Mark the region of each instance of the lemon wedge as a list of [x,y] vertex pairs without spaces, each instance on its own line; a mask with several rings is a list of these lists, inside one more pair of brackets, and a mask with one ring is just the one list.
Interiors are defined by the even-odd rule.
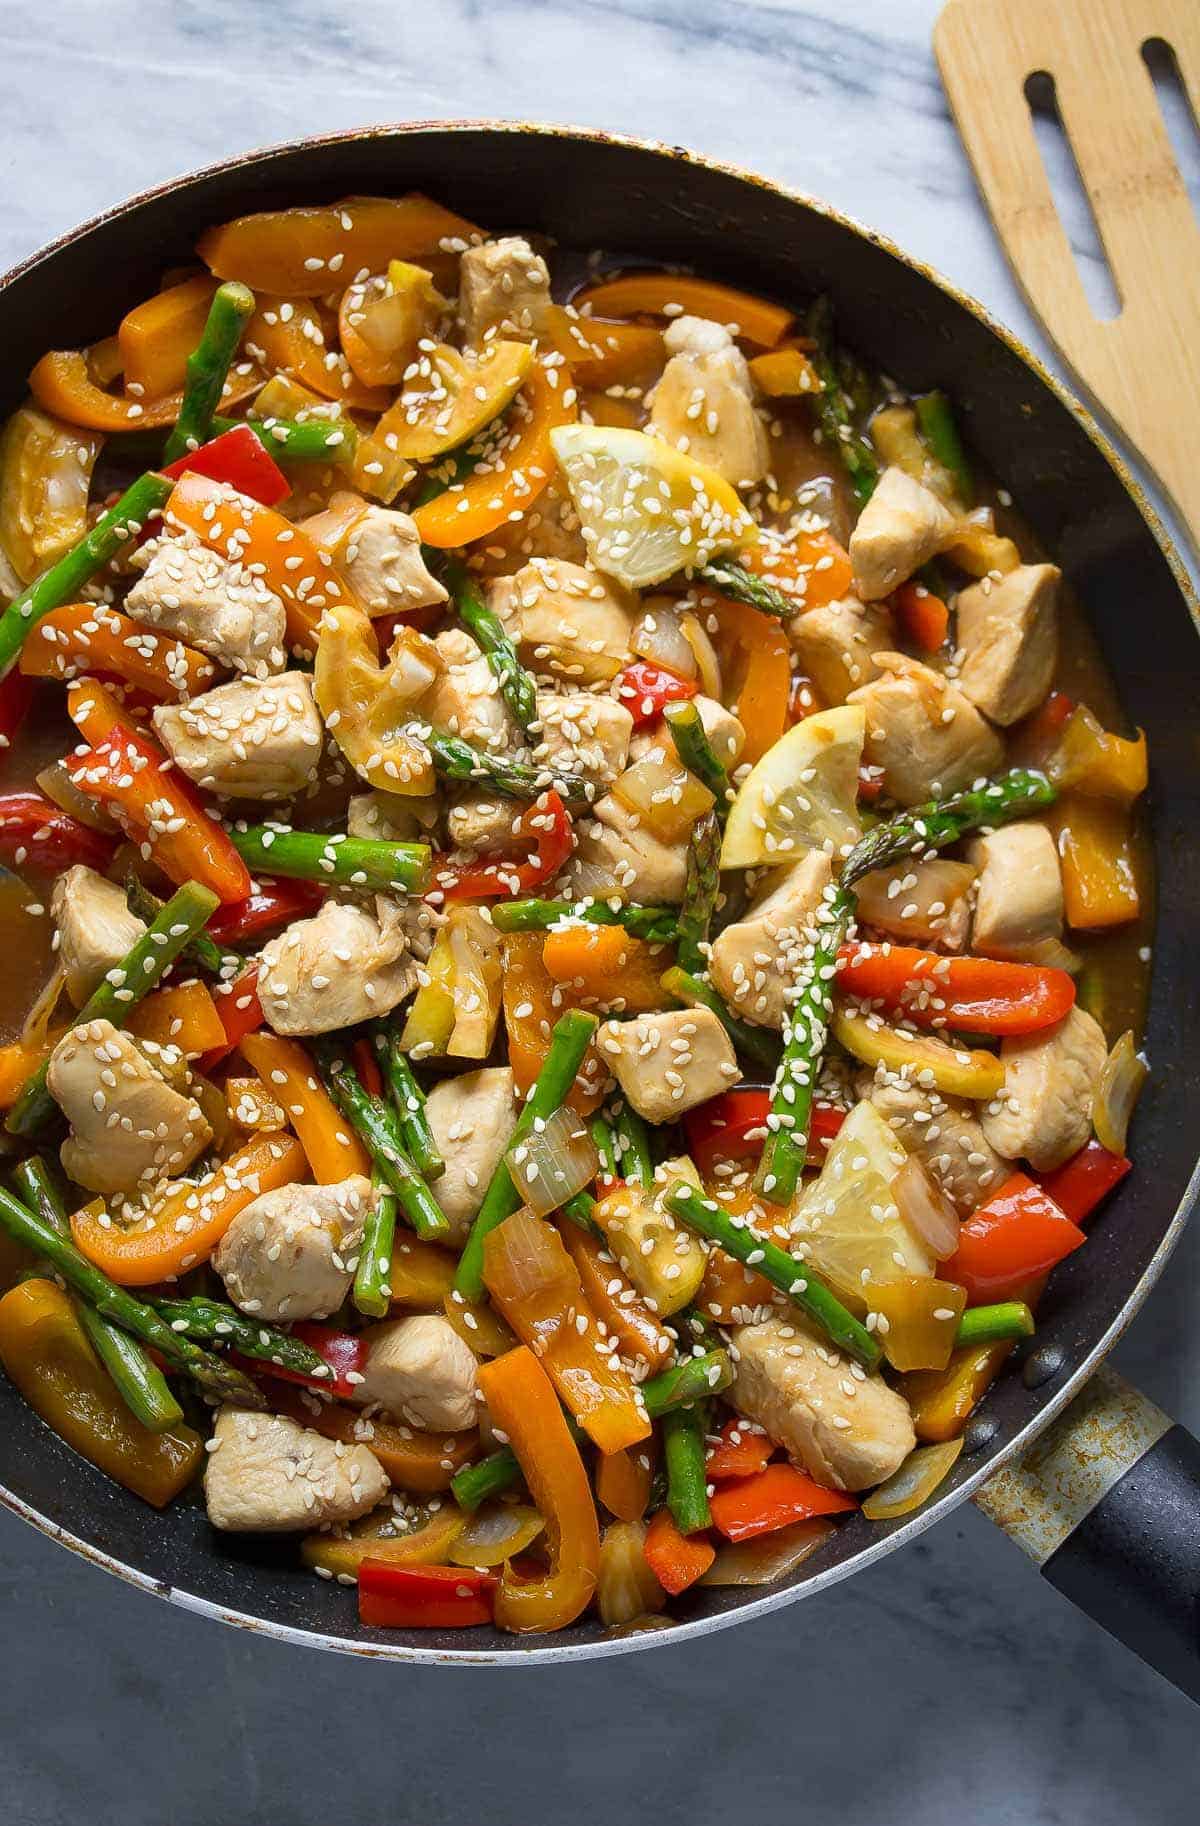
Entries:
[[856,1105],[831,1144],[819,1177],[800,1190],[788,1221],[794,1250],[841,1293],[870,1301],[870,1284],[883,1285],[907,1276],[932,1277],[937,1265],[924,1243],[904,1220],[892,1194],[892,1184],[907,1156],[883,1117],[869,1101]]
[[845,705],[813,714],[792,727],[760,759],[740,787],[728,817],[720,864],[723,869],[786,864],[800,859],[808,850],[830,846],[834,852],[858,840],[862,830],[857,811],[858,778],[865,733],[865,712],[861,706]]
[[574,424],[552,430],[551,441],[577,511],[588,552],[597,568],[632,589],[645,589],[682,571],[701,567],[720,551],[753,544],[758,531],[732,486],[712,468],[690,459],[660,439],[626,427]]

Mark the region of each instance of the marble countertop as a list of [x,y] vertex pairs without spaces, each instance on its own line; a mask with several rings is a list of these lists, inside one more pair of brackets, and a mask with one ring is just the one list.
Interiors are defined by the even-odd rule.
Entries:
[[[566,1671],[420,1673],[315,1656],[197,1619],[127,1590],[0,1514],[4,1652],[0,1657],[0,1813],[11,1826],[65,1826],[121,1818],[130,1826],[307,1826],[329,1819],[457,1824],[480,1815],[501,1826],[649,1817],[668,1825],[833,1812],[848,1826],[904,1821],[975,1826],[1181,1826],[1195,1820],[1196,1712],[1070,1608],[975,1511],[966,1511],[880,1566],[801,1606],[694,1646]],[[681,143],[826,197],[930,261],[1039,344],[989,227],[943,99],[929,43],[938,0],[859,0],[854,8],[779,0],[430,0],[414,9],[385,0],[204,0],[59,0],[51,33],[34,9],[8,9],[0,74],[0,157],[7,203],[0,224],[0,267],[144,185],[247,147],[297,135],[392,120],[502,115],[606,127]],[[1187,1320],[1200,1299],[1200,1227],[1194,1226],[1115,1359],[1160,1404],[1200,1429],[1200,1342]],[[1089,228],[1083,212],[1069,226],[1086,263]]]

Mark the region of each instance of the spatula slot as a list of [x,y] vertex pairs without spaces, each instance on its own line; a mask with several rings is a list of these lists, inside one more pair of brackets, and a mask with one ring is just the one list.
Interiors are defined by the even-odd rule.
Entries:
[[1095,216],[1060,109],[1054,77],[1047,69],[1030,72],[1023,85],[1039,150],[1058,215],[1063,226],[1091,309],[1099,320],[1111,320],[1121,313],[1121,296],[1107,258]]
[[1151,77],[1166,129],[1194,210],[1200,215],[1200,124],[1183,80],[1177,55],[1173,47],[1161,37],[1150,37],[1141,45],[1141,54]]

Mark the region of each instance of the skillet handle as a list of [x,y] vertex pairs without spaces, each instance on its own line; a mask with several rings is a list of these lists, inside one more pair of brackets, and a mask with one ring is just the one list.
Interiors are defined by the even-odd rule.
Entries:
[[1200,1442],[1109,1369],[1102,1366],[1072,1403],[1038,1439],[1023,1459],[1001,1469],[976,1495],[976,1504],[1037,1563],[1044,1577],[1091,1618],[1190,1697],[1200,1703]]

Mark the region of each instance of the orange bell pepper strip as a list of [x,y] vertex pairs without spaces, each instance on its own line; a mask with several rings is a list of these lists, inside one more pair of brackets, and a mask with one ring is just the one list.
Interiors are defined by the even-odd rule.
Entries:
[[580,387],[602,389],[610,385],[649,384],[661,370],[667,358],[661,329],[623,322],[611,322],[580,315],[569,308],[552,306],[543,337],[566,359]]
[[674,1352],[675,1340],[632,1286],[602,1243],[565,1220],[561,1226],[562,1240],[576,1268],[587,1303],[623,1358],[645,1367],[651,1374],[665,1367]]
[[1085,1243],[1085,1233],[1066,1216],[1043,1187],[1020,1172],[1015,1172],[961,1225],[956,1253],[941,1265],[940,1275],[964,1288],[970,1305],[1014,1298],[1030,1279],[1044,1274]]
[[[535,932],[505,935],[502,945],[502,999],[509,1058],[518,1092],[525,1093],[536,1079],[549,1049],[553,1024],[575,1003],[570,993],[550,977],[543,962],[543,937]],[[586,1052],[567,1102],[579,1115],[590,1115],[603,1099],[607,1070],[593,1046]]]
[[91,753],[67,755],[65,765],[73,783],[89,796],[109,806],[128,836],[179,886],[193,879],[210,888],[224,904],[244,901],[253,889],[250,874],[223,827],[210,818],[196,790],[173,768],[157,745],[128,721],[110,692],[93,677],[73,683],[68,690],[68,712],[91,748]]
[[392,1307],[403,1310],[428,1311],[440,1306],[452,1293],[457,1260],[455,1252],[411,1235],[396,1234],[387,1277]]
[[163,510],[164,527],[194,533],[209,550],[251,568],[284,602],[287,619],[287,638],[292,646],[311,653],[316,651],[319,626],[324,609],[355,600],[327,553],[323,553],[303,531],[275,511],[221,484],[189,472],[178,481]]
[[678,1529],[669,1510],[664,1507],[655,1513],[648,1524],[643,1553],[648,1566],[668,1594],[677,1595],[687,1589],[707,1572],[715,1560],[716,1551],[711,1542],[702,1534],[687,1536]]
[[772,398],[787,398],[823,392],[822,381],[813,363],[801,348],[789,345],[754,357],[748,364],[752,378],[761,392]]
[[620,1521],[638,1521],[645,1514],[652,1486],[653,1462],[647,1446],[598,1455],[594,1473],[596,1494],[599,1502]]
[[660,978],[675,959],[669,946],[644,940],[618,926],[580,925],[546,933],[541,956],[547,973],[586,1006],[618,1009],[623,1014],[634,1015],[663,1009],[667,999]]
[[551,1381],[530,1348],[520,1347],[480,1367],[477,1378],[493,1423],[507,1436],[537,1508],[545,1522],[551,1562],[545,1578],[522,1580],[506,1565],[495,1601],[495,1621],[499,1627],[518,1633],[540,1633],[564,1628],[582,1614],[593,1597],[598,1579],[600,1542],[596,1510],[583,1461],[568,1428]]
[[0,1301],[0,1363],[25,1400],[66,1443],[115,1481],[156,1507],[163,1508],[193,1480],[204,1458],[204,1441],[194,1429],[180,1423],[158,1433],[150,1431],[130,1413],[82,1328],[68,1294],[51,1280],[29,1279],[15,1286]]
[[8,1110],[16,1103],[27,1081],[48,1058],[62,1031],[55,1031],[43,1041],[33,1042],[14,1041],[0,1048],[0,1110]]
[[219,279],[239,279],[255,291],[293,296],[320,296],[346,286],[358,272],[379,273],[394,259],[425,265],[442,278],[453,277],[460,249],[481,233],[473,224],[415,191],[401,198],[356,197],[324,207],[303,207],[245,215],[205,231],[197,245],[197,254]]
[[741,760],[753,763],[760,759],[787,728],[791,679],[789,643],[781,626],[756,608],[720,596],[709,603],[706,592],[705,620],[715,617],[717,625],[715,639],[731,709],[745,727],[746,743]]
[[910,580],[893,593],[892,601],[899,628],[904,638],[924,653],[936,653],[945,645],[949,629],[949,611],[944,600],[919,583]]
[[269,372],[284,374],[326,399],[338,401],[344,408],[378,414],[386,410],[392,399],[391,389],[364,385],[335,344],[327,344],[322,320],[317,311],[302,299],[258,295],[258,309],[247,323],[244,339],[245,352]]
[[[29,387],[34,398],[46,412],[73,425],[109,434],[163,428],[174,425],[183,399],[182,389],[156,398],[142,399],[111,394],[96,385],[89,374],[85,355],[78,351],[47,352],[35,365],[29,376]],[[223,388],[220,405],[224,410],[253,394],[262,384],[262,374],[247,364],[240,364],[242,371],[232,369]]]
[[554,1226],[522,1208],[490,1232],[484,1243],[484,1279],[491,1299],[520,1340],[536,1349],[538,1358],[571,1413],[602,1452],[613,1452],[649,1437],[652,1426],[631,1376],[610,1353],[585,1299],[579,1276]]
[[159,700],[174,702],[202,694],[217,682],[219,670],[211,659],[182,642],[160,634],[109,606],[83,602],[66,604],[45,614],[32,629],[21,650],[19,668],[24,676],[70,680],[87,673],[113,675]]
[[1056,837],[1062,872],[1065,917],[1070,928],[1077,930],[1103,930],[1138,919],[1141,908],[1131,831],[1131,809],[1119,800],[1085,796],[1082,792],[1064,793],[1046,817]]
[[853,573],[848,553],[827,529],[798,533],[785,542],[768,537],[738,556],[743,567],[771,583],[785,595],[795,599],[797,612],[826,605],[845,596],[851,589]]
[[590,307],[592,313],[608,317],[654,315],[671,317],[686,313],[719,322],[733,329],[735,335],[763,349],[773,349],[792,326],[794,315],[789,309],[719,283],[668,273],[632,273],[627,276],[593,284],[576,295],[572,302],[577,308]]
[[121,1286],[144,1286],[176,1277],[209,1257],[237,1215],[259,1195],[306,1178],[307,1167],[302,1147],[291,1135],[277,1134],[253,1135],[201,1181],[180,1181],[149,1213],[143,1227],[125,1230],[113,1225],[99,1199],[73,1214],[70,1222],[74,1241],[85,1256]]
[[842,1491],[829,1489],[785,1462],[770,1464],[756,1475],[721,1484],[709,1500],[714,1525],[728,1539],[735,1542],[774,1532],[797,1521],[853,1510],[858,1506],[856,1499]]
[[128,312],[120,323],[117,340],[126,393],[134,400],[152,399],[181,390],[185,384],[187,360],[200,342],[217,282],[207,275],[200,275],[161,290]]
[[1074,980],[1064,970],[968,957],[951,958],[905,946],[861,943],[844,945],[839,954],[836,979],[842,992],[869,1001],[890,1012],[901,1013],[916,1026],[927,1028],[952,1027],[978,1033],[1019,1035],[1039,1031],[1062,1020],[1075,1002]]
[[958,1437],[984,1394],[1015,1347],[1013,1340],[978,1346],[966,1347],[955,1352],[945,1370],[914,1372],[901,1378],[898,1386],[910,1405],[915,1432],[920,1441],[930,1443],[942,1442]]
[[261,1029],[240,1038],[237,1049],[283,1107],[290,1126],[298,1139],[318,1184],[336,1184],[352,1175],[370,1173],[370,1162],[363,1144],[328,1096],[306,1048],[298,1042]]
[[125,1025],[130,1033],[161,1047],[177,1047],[187,1058],[197,1058],[224,1043],[225,1034],[222,1020],[209,989],[198,979],[154,991],[134,1007]]
[[418,1495],[431,1494],[449,1489],[454,1473],[479,1455],[479,1432],[474,1428],[455,1434],[433,1433],[375,1418],[365,1423],[362,1411],[312,1396],[277,1381],[272,1384],[272,1409],[336,1442],[347,1444],[365,1443],[380,1462],[386,1476],[395,1486]]
[[754,1429],[739,1416],[725,1423],[717,1444],[708,1447],[705,1469],[706,1480],[712,1482],[750,1477],[765,1470],[775,1449],[774,1442],[763,1433]]
[[457,548],[487,536],[527,510],[547,486],[557,467],[550,440],[550,431],[577,418],[576,396],[569,368],[538,360],[505,419],[499,448],[492,459],[413,512],[413,518],[424,541],[437,549]]

